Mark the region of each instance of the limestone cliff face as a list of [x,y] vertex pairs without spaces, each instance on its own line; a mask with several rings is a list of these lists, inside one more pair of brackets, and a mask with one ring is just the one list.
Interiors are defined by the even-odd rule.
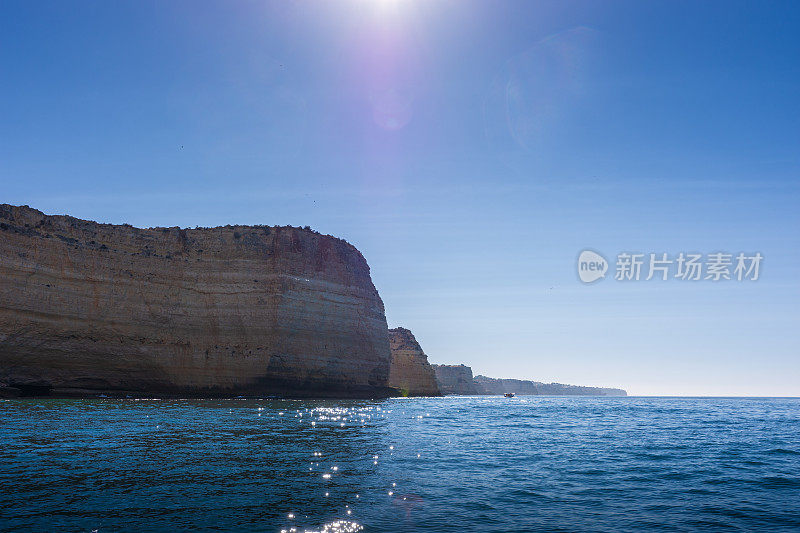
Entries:
[[444,394],[469,395],[480,394],[482,393],[475,385],[471,368],[464,365],[432,365],[434,369],[436,380],[439,386],[440,391]]
[[397,389],[404,396],[441,396],[433,369],[429,363],[427,357],[411,332],[407,329],[400,327],[389,330],[389,342],[392,358],[389,379],[389,386]]
[[479,375],[474,378],[476,385],[482,394],[496,395],[508,393],[513,393],[517,395],[547,395],[596,396],[627,396],[626,390],[613,388],[581,386],[556,383],[545,383],[527,380],[491,378]]
[[31,208],[0,205],[0,389],[25,393],[83,394],[99,391],[192,395],[380,396],[388,394],[390,354],[383,304],[370,279],[368,264],[357,250],[343,240],[292,227],[230,226],[205,229],[154,228],[150,229],[94,223],[66,216],[48,216]]

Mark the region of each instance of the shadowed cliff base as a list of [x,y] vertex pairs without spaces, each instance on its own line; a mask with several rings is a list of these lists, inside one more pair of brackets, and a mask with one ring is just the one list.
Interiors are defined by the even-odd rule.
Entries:
[[387,386],[391,359],[383,304],[370,278],[369,267],[360,252],[343,240],[295,227],[236,226],[196,229],[166,228],[139,229],[128,225],[100,224],[67,216],[49,216],[25,206],[0,205],[0,390],[21,395],[95,395],[99,393],[194,397],[199,396],[384,397],[394,392]]
[[48,385],[38,385],[16,384],[0,387],[0,398],[51,398],[55,399],[88,398],[140,399],[145,398],[170,399],[216,399],[247,398],[251,399],[266,398],[295,399],[380,399],[399,396],[398,390],[390,387],[372,387],[342,391],[319,388],[310,388],[304,389],[288,384],[281,385],[270,383],[250,390],[240,388],[234,392],[220,389],[164,390],[145,391],[66,388],[53,388]]

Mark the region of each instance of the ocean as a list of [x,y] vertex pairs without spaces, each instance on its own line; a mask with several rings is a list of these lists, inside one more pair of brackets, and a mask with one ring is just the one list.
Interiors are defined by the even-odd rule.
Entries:
[[416,532],[648,531],[800,531],[800,399],[752,398],[534,397],[451,397],[368,401],[292,400],[20,399],[0,401],[0,531],[113,531]]

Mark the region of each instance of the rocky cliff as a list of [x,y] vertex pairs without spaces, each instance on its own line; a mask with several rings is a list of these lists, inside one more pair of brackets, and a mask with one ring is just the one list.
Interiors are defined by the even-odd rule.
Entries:
[[478,375],[473,379],[481,394],[488,394],[495,395],[509,393],[520,395],[563,395],[586,396],[627,396],[626,391],[621,389],[580,386],[556,383],[544,383],[526,380],[489,378],[485,376]]
[[440,391],[444,394],[469,395],[480,394],[482,393],[475,385],[471,368],[464,365],[432,365]]
[[389,330],[389,342],[392,358],[389,377],[389,386],[395,388],[404,396],[441,396],[435,377],[434,371],[421,347],[409,329],[399,327]]
[[292,227],[232,226],[203,229],[158,228],[148,229],[95,223],[66,216],[48,216],[31,208],[0,205],[0,387],[7,393],[76,395],[100,392],[200,396],[212,395],[379,396],[388,394],[390,355],[383,304],[370,278],[369,267],[359,251],[343,240]]

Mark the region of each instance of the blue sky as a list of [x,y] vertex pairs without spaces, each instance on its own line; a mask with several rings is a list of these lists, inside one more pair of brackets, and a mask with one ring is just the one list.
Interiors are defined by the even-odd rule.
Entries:
[[[478,374],[626,388],[632,394],[721,395],[800,395],[800,31],[800,5],[792,2],[575,2],[390,0],[309,2],[4,2],[0,7],[0,202],[30,205],[49,213],[141,226],[252,224],[306,225],[346,239],[363,251],[386,307],[389,325],[410,327],[433,362],[469,364]],[[586,287],[576,279],[576,255],[588,247],[613,260],[618,252],[761,252],[765,259],[758,282],[617,282],[610,278]]]

